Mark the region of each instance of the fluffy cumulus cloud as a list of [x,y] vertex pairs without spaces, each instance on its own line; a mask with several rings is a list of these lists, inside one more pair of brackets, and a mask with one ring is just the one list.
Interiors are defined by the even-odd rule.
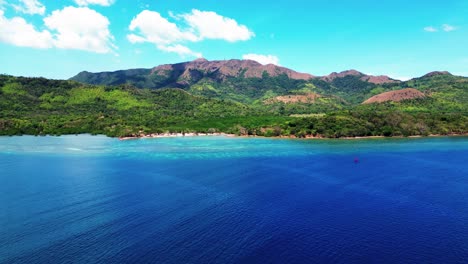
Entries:
[[29,23],[22,17],[18,17],[8,18],[4,16],[4,11],[0,10],[0,42],[2,42],[22,47],[43,48],[53,48],[81,50],[98,53],[107,53],[114,52],[116,47],[113,43],[114,39],[109,29],[110,22],[106,17],[97,12],[86,7],[73,7],[69,6],[62,9],[53,11],[51,14],[43,19],[45,29],[41,31],[37,30],[33,24]]
[[214,12],[206,12],[193,9],[191,13],[179,15],[171,13],[168,15],[178,23],[169,21],[167,18],[162,17],[160,13],[148,10],[144,10],[131,21],[129,28],[133,33],[127,35],[127,39],[132,43],[141,43],[146,42],[154,44],[159,49],[166,52],[173,52],[183,56],[201,57],[201,53],[195,52],[190,49],[184,44],[188,42],[196,42],[208,39],[215,39],[224,40],[229,42],[244,41],[249,39],[255,35],[245,25],[240,25],[233,19],[224,17],[219,15]]
[[45,24],[54,34],[54,44],[57,48],[68,49],[73,49],[89,51],[99,53],[107,53],[112,51],[115,47],[113,44],[113,37],[109,30],[109,20],[104,16],[97,12],[86,7],[67,7],[63,9],[55,11],[49,16],[44,19]]
[[12,4],[12,6],[16,11],[27,14],[33,15],[35,14],[44,15],[46,9],[44,5],[40,2],[37,0],[19,0],[17,4]]
[[253,60],[258,62],[264,65],[270,64],[279,65],[279,59],[277,56],[271,55],[250,54],[245,54],[242,58],[246,60]]
[[147,42],[155,44],[157,48],[163,51],[176,53],[183,57],[188,56],[201,57],[201,53],[194,52],[187,47],[180,44],[174,44],[186,41],[197,41],[197,37],[192,33],[188,31],[181,31],[176,24],[172,23],[160,15],[160,13],[146,10],[144,10],[133,19],[129,27],[130,30],[138,33],[136,34],[131,34],[127,35],[127,39],[132,43],[140,43]]
[[114,2],[114,0],[74,0],[74,2],[80,6],[97,5],[105,6],[109,6],[113,4]]
[[138,32],[139,35],[131,34],[126,37],[133,43],[144,42],[149,42],[158,45],[166,45],[178,42],[187,41],[197,41],[197,37],[192,33],[188,31],[184,32],[180,30],[176,24],[169,21],[161,16],[160,13],[146,10],[136,16],[130,23],[129,30]]
[[0,42],[11,44],[16,46],[38,48],[49,48],[53,47],[53,40],[52,36],[49,31],[45,30],[41,31],[37,31],[33,25],[26,22],[23,18],[19,17],[14,17],[9,19],[4,16],[4,12],[0,9]]
[[200,39],[216,39],[225,40],[230,42],[243,41],[249,40],[250,38],[254,36],[254,33],[248,29],[245,25],[240,25],[233,19],[221,16],[214,12],[201,11],[194,9],[191,13],[180,15],[187,23],[191,29],[195,31]]

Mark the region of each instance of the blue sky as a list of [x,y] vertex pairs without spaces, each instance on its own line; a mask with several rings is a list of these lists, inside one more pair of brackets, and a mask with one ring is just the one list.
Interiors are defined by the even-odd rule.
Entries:
[[199,0],[0,0],[0,73],[28,76],[40,76],[59,79],[69,78],[81,71],[108,71],[133,68],[148,68],[162,64],[193,60],[200,56],[213,60],[251,58],[263,63],[274,63],[300,71],[318,75],[325,75],[335,71],[354,69],[370,74],[385,74],[402,79],[420,76],[433,70],[447,70],[455,74],[468,76],[468,0],[425,1],[325,0],[227,1]]

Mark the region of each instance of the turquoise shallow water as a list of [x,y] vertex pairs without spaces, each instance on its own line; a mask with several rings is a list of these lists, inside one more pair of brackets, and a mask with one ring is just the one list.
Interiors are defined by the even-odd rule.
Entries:
[[0,263],[297,263],[468,263],[468,137],[406,139],[332,140],[293,140],[250,138],[205,137],[149,139],[124,141],[98,136],[81,135],[57,137],[0,137]]

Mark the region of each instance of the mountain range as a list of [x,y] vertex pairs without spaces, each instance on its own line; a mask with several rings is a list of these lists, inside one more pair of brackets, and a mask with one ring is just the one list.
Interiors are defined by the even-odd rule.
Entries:
[[271,64],[265,65],[249,60],[208,61],[203,58],[188,62],[162,65],[149,69],[135,69],[96,73],[82,72],[68,80],[53,80],[0,75],[0,134],[6,135],[25,134],[71,134],[82,133],[105,134],[111,136],[132,136],[157,132],[207,132],[212,131],[249,135],[310,137],[401,136],[439,134],[466,134],[468,130],[468,78],[453,75],[444,71],[436,71],[408,81],[395,80],[387,76],[374,76],[351,70],[320,76],[299,72]]
[[[338,73],[334,72],[325,76],[316,76],[306,73],[302,73],[283,67],[271,64],[263,65],[253,60],[236,60],[210,61],[203,58],[181,63],[160,65],[150,69],[135,69],[93,73],[84,71],[71,78],[71,80],[94,85],[116,85],[129,84],[138,88],[160,89],[165,88],[180,88],[192,94],[221,99],[228,99],[245,103],[251,103],[257,100],[267,100],[275,97],[307,92],[317,93],[329,98],[335,98],[339,97],[339,101],[351,104],[359,104],[379,93],[392,91],[397,89],[412,88],[404,86],[406,82],[394,79],[384,75],[376,76],[365,74],[356,70],[349,70]],[[442,75],[452,76],[447,72],[431,72],[420,78]]]
[[218,82],[227,80],[229,78],[264,78],[265,76],[276,77],[284,75],[291,79],[308,81],[312,79],[319,79],[331,83],[333,80],[350,76],[358,77],[362,81],[376,84],[393,83],[400,82],[385,75],[377,76],[367,75],[355,70],[349,70],[338,73],[334,72],[326,76],[316,76],[306,73],[302,73],[283,67],[272,64],[263,65],[253,60],[239,60],[209,61],[203,58],[192,61],[173,64],[166,64],[155,67],[151,69],[138,69],[122,70],[111,72],[104,72],[94,73],[83,71],[70,79],[76,81],[93,84],[117,85],[125,83],[130,83],[140,88],[160,88],[168,86],[175,87],[185,87],[205,79],[210,79]]

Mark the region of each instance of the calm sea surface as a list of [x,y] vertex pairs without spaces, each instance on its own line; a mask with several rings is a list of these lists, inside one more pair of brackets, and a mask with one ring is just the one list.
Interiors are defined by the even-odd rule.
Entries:
[[289,263],[468,263],[468,137],[407,139],[335,140],[294,140],[209,137],[151,139],[124,141],[98,136],[81,135],[56,137],[0,137],[0,263]]

